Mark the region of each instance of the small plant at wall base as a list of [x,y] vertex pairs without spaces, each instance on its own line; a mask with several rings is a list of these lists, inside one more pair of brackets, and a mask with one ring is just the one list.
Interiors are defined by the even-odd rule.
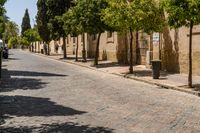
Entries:
[[200,1],[198,0],[163,0],[163,4],[167,13],[168,17],[168,21],[169,25],[173,28],[179,28],[185,26],[190,28],[189,37],[189,66],[188,83],[188,87],[192,88],[192,34],[194,25],[199,24],[200,24]]

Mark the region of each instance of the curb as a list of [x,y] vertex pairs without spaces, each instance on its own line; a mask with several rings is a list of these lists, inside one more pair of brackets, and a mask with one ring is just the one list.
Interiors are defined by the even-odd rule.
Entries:
[[200,92],[195,91],[191,90],[181,87],[170,86],[170,85],[158,83],[156,82],[150,81],[135,77],[132,77],[128,75],[123,76],[126,78],[135,80],[141,82],[148,83],[149,84],[158,86],[165,89],[169,89],[178,91],[183,92],[197,96],[200,96]]
[[126,79],[131,79],[137,81],[149,84],[158,86],[162,88],[167,89],[175,90],[177,91],[186,93],[191,94],[196,96],[200,96],[200,92],[195,91],[191,90],[181,87],[177,87],[168,85],[155,82],[139,78],[131,76],[127,74],[113,73],[106,73],[108,72],[101,70],[97,70],[99,69],[90,66],[84,65],[83,65],[79,63],[74,62],[65,60],[65,61],[53,58],[50,57],[39,53],[32,53],[33,55],[42,56],[50,59],[59,61],[65,63],[67,63],[75,65],[82,67],[87,68],[92,70],[101,72],[114,75],[121,77],[128,78]]

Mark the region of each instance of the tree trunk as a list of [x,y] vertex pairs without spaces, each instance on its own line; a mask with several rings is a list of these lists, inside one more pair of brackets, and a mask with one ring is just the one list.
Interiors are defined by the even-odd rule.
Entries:
[[66,59],[67,57],[66,44],[66,38],[67,37],[63,36],[63,53],[64,51],[63,55],[64,53],[63,58]]
[[191,88],[192,88],[192,38],[193,26],[193,22],[191,19],[190,25],[190,29],[189,44],[189,68],[188,83],[188,87]]
[[129,64],[128,59],[128,55],[129,57],[128,52],[128,44],[129,46],[128,41],[128,37],[127,39],[128,35],[126,32],[125,37],[126,35],[125,40],[125,62],[123,63],[128,64]]
[[35,52],[34,50],[35,54],[37,50],[37,44],[38,43],[34,42],[35,46]]
[[33,50],[34,48],[34,46],[32,42],[31,45],[31,52],[35,51]]
[[49,41],[47,44],[47,55],[50,55],[50,50]]
[[130,28],[130,66],[129,71],[132,75],[133,71],[133,37],[132,28]]
[[38,53],[41,53],[40,46],[41,45],[38,41]]
[[140,53],[139,40],[139,33],[140,32],[136,31],[136,64],[139,65],[140,63]]
[[151,33],[150,36],[150,63],[153,59],[153,33]]
[[96,48],[95,59],[94,66],[97,66],[98,64],[99,52],[100,38],[102,33],[99,33],[98,36]]
[[78,61],[78,51],[79,47],[78,40],[78,35],[77,37],[77,42],[76,53],[76,57],[75,61]]
[[83,47],[82,54],[83,62],[87,62],[86,54],[85,41],[85,33],[83,33]]

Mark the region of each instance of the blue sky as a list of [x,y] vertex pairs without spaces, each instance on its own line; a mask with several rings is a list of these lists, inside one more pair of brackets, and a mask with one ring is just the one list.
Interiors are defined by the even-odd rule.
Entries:
[[10,20],[14,21],[19,25],[17,26],[21,27],[22,19],[24,15],[26,7],[27,9],[28,7],[31,23],[32,26],[34,23],[33,18],[35,21],[35,17],[37,13],[37,5],[36,7],[37,0],[8,0],[6,4],[5,5],[7,11],[7,15],[10,19]]

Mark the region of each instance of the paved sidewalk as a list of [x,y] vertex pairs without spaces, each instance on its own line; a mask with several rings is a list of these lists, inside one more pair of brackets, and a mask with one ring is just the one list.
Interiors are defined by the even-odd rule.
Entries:
[[56,54],[48,56],[40,54],[36,54],[38,55],[47,57],[53,59],[77,65],[95,70],[101,71],[103,72],[117,75],[136,80],[144,82],[151,84],[157,85],[167,89],[171,89],[189,93],[195,95],[200,96],[200,76],[193,76],[193,80],[194,88],[192,89],[187,88],[187,86],[188,78],[186,74],[170,74],[165,72],[161,72],[161,74],[160,79],[156,80],[152,78],[152,70],[147,68],[143,65],[140,65],[134,66],[134,74],[129,74],[129,66],[123,65],[119,65],[119,64],[108,61],[99,61],[99,65],[97,67],[93,67],[92,65],[93,63],[93,59],[88,59],[88,61],[84,63],[81,60],[83,59],[81,58],[80,57],[78,62],[75,61],[75,55],[68,55],[68,59],[62,59],[63,55]]

